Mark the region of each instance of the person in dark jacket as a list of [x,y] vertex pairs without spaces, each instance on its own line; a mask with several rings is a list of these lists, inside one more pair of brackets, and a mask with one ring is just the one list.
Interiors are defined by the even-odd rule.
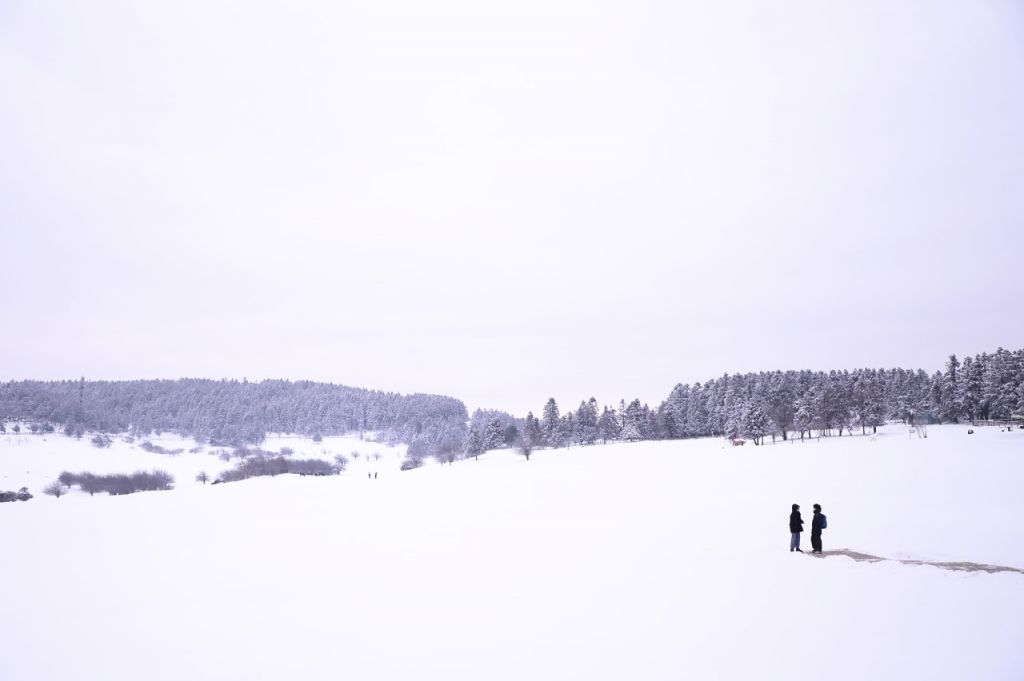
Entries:
[[803,527],[803,523],[799,509],[799,504],[793,504],[789,522],[791,538],[790,552],[796,551],[803,552],[800,548],[800,537]]
[[822,548],[821,534],[824,527],[824,516],[821,512],[821,507],[818,503],[813,505],[814,512],[813,512],[811,541],[812,545],[813,553],[822,553]]

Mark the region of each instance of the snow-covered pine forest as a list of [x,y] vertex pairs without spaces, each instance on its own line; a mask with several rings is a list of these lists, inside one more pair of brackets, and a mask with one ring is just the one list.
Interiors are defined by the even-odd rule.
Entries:
[[196,379],[119,381],[16,381],[0,384],[0,417],[40,430],[62,429],[68,436],[92,432],[131,432],[140,436],[168,431],[216,445],[258,444],[270,433],[292,433],[314,437],[372,431],[382,442],[407,442],[410,460],[432,456],[448,461],[510,446],[527,449],[591,444],[596,442],[652,440],[715,436],[748,438],[758,445],[767,439],[832,435],[873,430],[890,420],[930,423],[1024,418],[1024,350],[999,350],[961,359],[950,355],[943,370],[932,373],[898,368],[821,371],[781,371],[726,375],[701,383],[677,385],[655,409],[637,400],[601,407],[593,397],[564,412],[553,398],[549,399],[539,414],[520,418],[502,411],[477,409],[470,418],[464,404],[456,398],[425,394],[404,395],[317,382],[272,380],[258,382]]
[[931,423],[1010,419],[1024,416],[1024,350],[999,350],[961,359],[950,355],[943,370],[930,374],[922,370],[890,369],[859,369],[851,371],[781,371],[728,375],[692,385],[678,384],[656,409],[635,400],[601,408],[594,398],[581,402],[576,409],[562,412],[553,397],[546,402],[539,418],[530,413],[525,419],[479,410],[473,415],[466,451],[493,449],[513,444],[513,436],[529,447],[561,447],[611,441],[633,441],[715,436],[750,438],[756,445],[768,438],[826,436],[874,430],[888,421]]
[[128,432],[140,436],[168,431],[216,446],[258,444],[270,433],[292,433],[311,437],[371,431],[383,442],[417,442],[420,451],[448,451],[462,448],[468,416],[464,403],[454,398],[427,394],[406,395],[309,381],[268,380],[259,382],[195,379],[112,381],[89,381],[82,379],[75,381],[14,381],[0,384],[0,415],[9,421],[28,422],[33,429],[50,430],[58,426],[67,434],[80,436],[85,432]]

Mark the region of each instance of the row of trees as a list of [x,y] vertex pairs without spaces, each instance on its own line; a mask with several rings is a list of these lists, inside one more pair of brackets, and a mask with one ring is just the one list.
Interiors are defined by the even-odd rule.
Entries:
[[857,429],[865,433],[891,420],[929,423],[1024,418],[1024,350],[1000,350],[962,359],[950,355],[944,370],[929,374],[921,370],[889,369],[860,369],[852,371],[782,371],[727,375],[702,383],[677,385],[656,409],[635,400],[601,408],[593,397],[563,414],[553,397],[547,401],[538,419],[531,413],[521,420],[494,412],[485,414],[471,426],[463,450],[468,456],[513,444],[506,435],[514,432],[515,443],[525,454],[537,447],[560,447],[604,442],[716,436],[749,438],[758,445],[767,437],[778,438],[842,435]]
[[[563,414],[554,399],[549,399],[538,419],[531,412],[524,420],[499,411],[477,410],[470,419],[461,400],[428,394],[402,395],[315,382],[267,381],[258,382],[194,379],[167,381],[28,381],[0,383],[0,433],[5,419],[30,422],[34,431],[48,432],[60,423],[65,433],[79,435],[87,429],[100,433],[130,431],[137,435],[171,431],[219,446],[260,443],[269,432],[290,432],[315,436],[375,430],[385,442],[407,442],[409,459],[418,460],[431,455],[447,460],[512,445],[527,449],[599,442],[711,436],[748,437],[758,444],[765,438],[835,434],[876,428],[888,420],[946,422],[1024,416],[1024,351],[1000,349],[961,360],[951,355],[944,370],[930,375],[922,370],[862,369],[851,371],[781,371],[728,375],[702,383],[677,385],[659,406],[652,408],[638,400],[600,407],[593,397]],[[105,446],[110,440],[101,437],[96,446]]]
[[333,464],[319,459],[307,459],[301,460],[291,459],[284,456],[274,456],[256,455],[241,460],[233,469],[223,472],[217,479],[221,482],[229,482],[264,476],[272,476],[291,473],[302,475],[334,475],[340,473],[345,467],[345,461],[343,457],[338,459]]
[[171,489],[175,478],[168,472],[161,470],[152,471],[140,471],[130,474],[99,475],[87,472],[75,473],[64,471],[58,476],[58,480],[44,488],[44,493],[58,498],[74,485],[79,486],[81,490],[92,495],[98,492],[105,492],[111,495],[129,494],[141,491],[154,491]]
[[261,443],[268,433],[285,432],[316,436],[373,431],[384,441],[413,443],[428,452],[460,449],[466,433],[467,411],[462,401],[444,396],[424,394],[404,395],[317,382],[272,380],[259,382],[195,379],[119,381],[24,381],[0,383],[0,433],[4,419],[31,423],[34,429],[45,432],[58,423],[66,434],[130,432],[138,436],[171,431],[219,446]]

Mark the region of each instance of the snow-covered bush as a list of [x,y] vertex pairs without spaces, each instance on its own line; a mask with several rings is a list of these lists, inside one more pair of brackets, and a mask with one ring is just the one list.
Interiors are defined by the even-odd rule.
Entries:
[[23,487],[17,492],[8,491],[0,492],[0,503],[18,501],[26,501],[34,497],[29,493],[26,487]]

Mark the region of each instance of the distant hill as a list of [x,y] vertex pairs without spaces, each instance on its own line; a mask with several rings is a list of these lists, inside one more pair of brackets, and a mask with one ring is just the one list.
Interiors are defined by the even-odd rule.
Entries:
[[432,394],[402,394],[307,381],[268,380],[257,382],[189,378],[174,380],[91,381],[14,381],[0,384],[0,418],[26,421],[48,429],[56,426],[70,435],[88,430],[104,432],[174,432],[217,445],[260,443],[269,432],[284,432],[316,436],[371,431],[379,433],[382,440],[415,444],[418,449],[429,452],[461,449],[468,417],[465,405],[458,399]]

